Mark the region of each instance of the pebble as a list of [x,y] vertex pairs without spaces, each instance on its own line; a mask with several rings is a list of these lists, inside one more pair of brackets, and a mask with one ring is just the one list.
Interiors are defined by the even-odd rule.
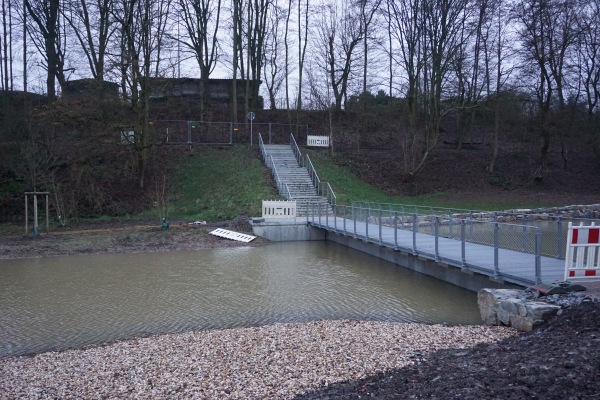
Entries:
[[433,352],[444,349],[467,349],[479,343],[495,342],[518,334],[513,328],[489,326],[454,326],[407,323],[339,320],[289,324],[278,324],[256,327],[198,331],[134,339],[92,348],[44,353],[32,356],[13,357],[0,360],[0,399],[22,398],[33,399],[62,398],[110,399],[130,398],[135,399],[185,398],[204,399],[288,399],[305,392],[336,383],[360,379],[379,372],[384,372],[422,362]]

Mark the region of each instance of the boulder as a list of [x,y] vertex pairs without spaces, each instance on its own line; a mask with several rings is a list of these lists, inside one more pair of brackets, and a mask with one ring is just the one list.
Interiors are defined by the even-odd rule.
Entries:
[[511,326],[520,331],[531,331],[536,327],[544,323],[557,314],[561,307],[557,305],[550,304],[540,301],[529,299],[527,293],[521,290],[507,289],[482,289],[478,294],[478,304],[483,322],[488,325],[498,325]]

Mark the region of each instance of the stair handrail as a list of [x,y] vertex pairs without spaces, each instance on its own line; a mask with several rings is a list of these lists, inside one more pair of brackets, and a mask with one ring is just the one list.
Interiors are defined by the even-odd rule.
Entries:
[[285,183],[285,187],[287,192],[287,196],[285,196],[287,200],[293,200],[293,197],[292,197],[290,189],[288,183]]
[[274,163],[272,155],[269,155],[270,162],[272,166],[272,170],[276,185],[278,189],[279,193],[279,194],[283,194],[282,183]]
[[259,146],[263,160],[267,161],[266,150],[264,146],[264,144],[261,133],[259,131],[258,135],[259,141]]
[[337,197],[334,192],[329,182],[324,182],[324,186],[325,184],[327,189],[326,197],[331,205],[335,208],[335,207],[337,203]]
[[308,154],[305,154],[306,160],[307,160],[306,165],[306,166],[314,188],[317,190],[317,194],[321,194],[321,183],[320,179],[318,175]]
[[290,135],[290,144],[292,148],[292,150],[299,165],[302,166],[302,155],[300,151],[299,147],[292,133]]

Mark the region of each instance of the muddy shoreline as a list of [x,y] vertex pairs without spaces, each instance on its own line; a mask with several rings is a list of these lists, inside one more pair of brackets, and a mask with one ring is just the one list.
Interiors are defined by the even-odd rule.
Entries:
[[83,254],[122,253],[189,250],[250,246],[254,247],[269,244],[268,240],[258,237],[249,243],[238,242],[213,236],[208,233],[217,228],[224,228],[239,232],[253,234],[248,218],[240,217],[230,221],[214,222],[206,224],[195,224],[184,221],[171,221],[168,230],[163,231],[160,224],[152,221],[130,222],[85,223],[65,228],[53,228],[49,233],[43,232],[35,239],[21,231],[0,232],[0,259],[9,259],[35,257],[60,256]]

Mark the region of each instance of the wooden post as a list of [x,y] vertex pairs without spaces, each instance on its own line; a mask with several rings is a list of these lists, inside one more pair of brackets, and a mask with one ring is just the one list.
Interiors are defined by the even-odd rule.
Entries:
[[38,196],[45,196],[46,225],[46,232],[49,233],[49,192],[25,192],[25,235],[29,234],[28,233],[29,225],[28,221],[29,217],[28,212],[28,196],[31,195],[33,196],[33,226],[35,230],[39,234],[38,208]]
[[32,236],[38,236],[35,234],[39,234],[38,214],[37,195],[37,193],[34,193],[33,195],[34,213],[34,217],[33,221],[34,227],[34,235]]

